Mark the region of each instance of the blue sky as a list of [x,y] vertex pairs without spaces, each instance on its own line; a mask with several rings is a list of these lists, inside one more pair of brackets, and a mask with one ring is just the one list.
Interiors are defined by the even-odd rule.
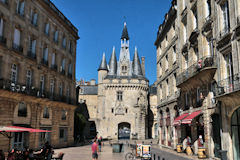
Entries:
[[135,45],[138,49],[139,56],[145,56],[145,60],[146,76],[149,80],[151,85],[156,79],[156,49],[154,45],[158,28],[159,25],[163,22],[164,16],[168,11],[171,5],[171,0],[51,0],[57,7],[78,29],[80,38],[77,43],[76,79],[80,80],[81,78],[85,80],[97,79],[97,72],[102,56],[103,52],[105,52],[107,61],[109,61],[113,46],[115,46],[116,50],[117,58],[119,57],[120,49],[120,39],[124,22],[124,15],[126,18],[127,26],[130,39],[130,52],[131,60],[133,57]]

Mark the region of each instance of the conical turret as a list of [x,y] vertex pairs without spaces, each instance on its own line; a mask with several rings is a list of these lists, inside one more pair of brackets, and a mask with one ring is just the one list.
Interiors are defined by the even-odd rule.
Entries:
[[133,70],[133,75],[139,76],[143,76],[141,67],[139,58],[137,50],[137,47],[135,47],[135,51],[132,65],[133,67],[132,66]]
[[98,69],[98,71],[101,70],[108,70],[107,65],[106,58],[105,57],[105,53],[103,53],[103,55],[102,60]]
[[109,73],[107,74],[112,75],[116,75],[117,71],[117,60],[115,51],[115,47],[113,47],[113,51],[109,62]]
[[129,40],[128,31],[127,32],[126,22],[124,22],[124,27],[122,33],[121,39],[124,40],[124,39]]

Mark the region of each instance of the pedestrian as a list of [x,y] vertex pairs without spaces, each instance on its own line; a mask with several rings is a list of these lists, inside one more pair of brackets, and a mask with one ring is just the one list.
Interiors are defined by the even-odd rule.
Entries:
[[99,152],[101,152],[102,140],[101,136],[100,138],[99,136],[98,141]]
[[199,135],[198,142],[198,147],[203,147],[204,143],[203,140],[202,135]]
[[97,160],[98,158],[98,148],[97,139],[94,139],[94,142],[91,147],[92,151],[92,160]]
[[187,136],[187,145],[190,146],[191,144],[191,140],[190,136]]

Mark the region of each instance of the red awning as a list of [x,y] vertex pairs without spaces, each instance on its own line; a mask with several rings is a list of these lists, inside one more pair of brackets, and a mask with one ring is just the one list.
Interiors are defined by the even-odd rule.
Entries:
[[174,119],[173,124],[174,125],[180,125],[181,124],[181,120],[185,118],[185,117],[189,115],[188,113],[185,113],[183,114],[178,117]]
[[38,132],[50,132],[52,131],[38,129],[28,128],[16,126],[9,126],[7,127],[3,128],[5,129],[1,128],[3,129],[0,128],[0,132],[31,132],[29,133]]
[[182,124],[191,124],[193,119],[197,116],[203,111],[200,110],[198,111],[192,112],[192,113],[182,120]]

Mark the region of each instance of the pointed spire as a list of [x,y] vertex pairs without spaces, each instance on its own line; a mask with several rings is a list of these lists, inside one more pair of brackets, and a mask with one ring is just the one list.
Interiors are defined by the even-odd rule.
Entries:
[[121,39],[124,40],[124,39],[129,40],[128,31],[127,32],[126,22],[124,22],[124,27],[122,33]]
[[109,63],[109,75],[116,75],[117,71],[117,60],[115,51],[115,47],[114,45],[113,50]]
[[102,60],[98,69],[98,71],[101,70],[109,70],[107,68],[107,64],[105,56],[105,53],[103,53],[103,55]]
[[133,75],[139,76],[143,76],[141,67],[139,58],[137,50],[137,47],[135,47],[135,51],[133,59],[133,65],[132,63],[133,68],[132,66],[133,70]]

